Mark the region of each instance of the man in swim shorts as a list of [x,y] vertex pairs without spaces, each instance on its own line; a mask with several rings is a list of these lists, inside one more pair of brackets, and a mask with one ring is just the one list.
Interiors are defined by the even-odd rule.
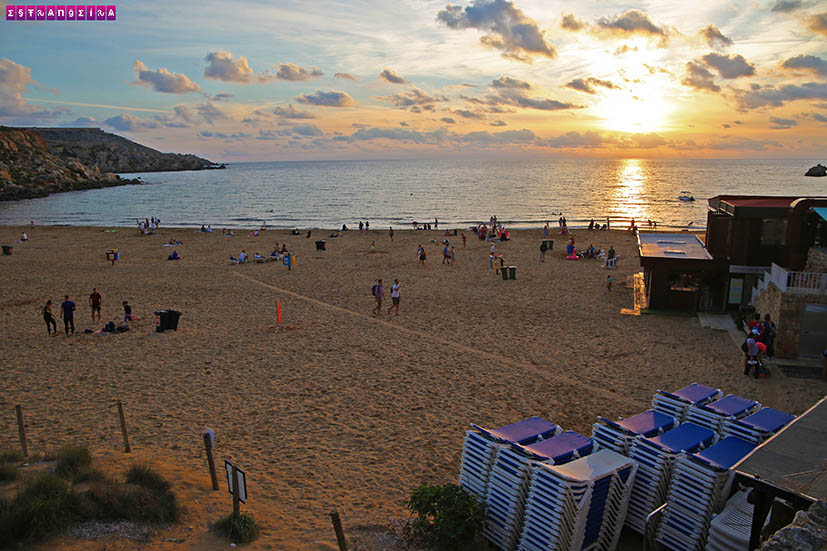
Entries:
[[89,304],[91,308],[92,320],[94,323],[95,319],[95,314],[97,311],[97,321],[101,321],[101,317],[102,297],[95,287],[89,297]]

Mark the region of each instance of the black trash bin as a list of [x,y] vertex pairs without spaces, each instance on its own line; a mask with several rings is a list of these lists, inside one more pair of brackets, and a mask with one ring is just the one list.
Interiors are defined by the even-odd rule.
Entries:
[[156,332],[160,333],[164,331],[167,327],[168,321],[168,310],[162,310],[160,311],[154,311],[155,317]]
[[2,254],[5,255],[11,255],[13,250],[13,247],[8,245],[2,245]]
[[168,310],[167,313],[167,324],[166,329],[176,331],[181,313],[180,311]]
[[316,242],[315,240],[316,250],[326,250],[326,241],[324,240],[317,240]]
[[509,271],[507,266],[502,266],[500,270],[502,275],[503,280],[508,280],[509,278]]
[[516,280],[516,266],[509,266],[508,269],[509,275],[509,279],[514,280]]
[[552,251],[553,249],[554,244],[554,240],[550,239],[544,239],[543,242],[544,243],[546,247],[546,251]]

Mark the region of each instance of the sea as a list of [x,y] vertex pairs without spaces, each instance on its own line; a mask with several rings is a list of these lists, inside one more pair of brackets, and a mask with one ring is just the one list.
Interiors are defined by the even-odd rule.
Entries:
[[[359,221],[369,221],[372,229],[411,228],[413,222],[432,223],[438,218],[440,229],[470,226],[493,217],[513,229],[539,227],[564,215],[570,227],[585,226],[591,219],[604,224],[609,217],[614,227],[628,226],[630,218],[644,225],[652,219],[659,229],[704,228],[708,198],[721,194],[827,196],[827,179],[802,176],[818,159],[731,160],[637,159],[474,159],[257,162],[231,164],[224,170],[123,174],[131,178],[140,178],[143,184],[54,194],[45,198],[0,202],[0,225],[58,225],[120,227],[136,225],[136,220],[157,216],[163,226],[229,228],[324,228],[356,227]],[[680,201],[682,191],[692,195],[696,201]]]

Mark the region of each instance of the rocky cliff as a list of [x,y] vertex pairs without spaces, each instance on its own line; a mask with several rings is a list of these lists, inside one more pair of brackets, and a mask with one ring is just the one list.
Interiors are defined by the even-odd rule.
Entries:
[[13,200],[45,196],[51,193],[129,184],[139,184],[139,180],[119,178],[114,172],[136,172],[194,170],[214,167],[210,161],[195,156],[160,152],[98,129],[14,128],[0,126],[0,200]]
[[50,152],[61,157],[76,159],[87,167],[96,166],[103,172],[112,172],[117,173],[198,170],[215,167],[211,161],[190,154],[162,153],[153,149],[136,143],[119,136],[105,132],[97,128],[33,128],[44,139]]

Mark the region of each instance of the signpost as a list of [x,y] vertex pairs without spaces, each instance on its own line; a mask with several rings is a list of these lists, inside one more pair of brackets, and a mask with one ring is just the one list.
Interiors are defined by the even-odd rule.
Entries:
[[225,460],[225,468],[227,475],[228,489],[233,496],[233,517],[238,519],[240,515],[240,509],[239,502],[246,503],[247,494],[246,479],[246,473],[227,460]]

